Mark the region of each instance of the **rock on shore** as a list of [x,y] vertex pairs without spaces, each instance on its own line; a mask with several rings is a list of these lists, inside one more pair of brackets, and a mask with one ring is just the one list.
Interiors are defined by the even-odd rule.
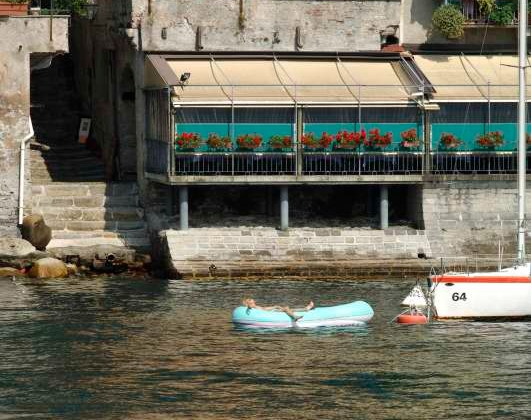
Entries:
[[66,265],[60,260],[53,258],[47,257],[35,261],[28,274],[29,277],[34,278],[63,278],[68,277],[69,273]]

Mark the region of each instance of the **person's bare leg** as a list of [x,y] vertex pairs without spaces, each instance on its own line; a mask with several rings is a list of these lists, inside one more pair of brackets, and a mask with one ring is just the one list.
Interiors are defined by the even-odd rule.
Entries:
[[294,313],[289,307],[283,307],[282,310],[287,314],[295,321],[296,321],[303,317],[301,316],[299,316]]
[[308,311],[314,308],[314,303],[315,302],[311,301],[306,305],[305,310]]

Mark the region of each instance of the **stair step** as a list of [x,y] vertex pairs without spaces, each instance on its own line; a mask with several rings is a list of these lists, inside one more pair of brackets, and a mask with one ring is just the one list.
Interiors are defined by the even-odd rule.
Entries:
[[68,239],[91,238],[116,238],[139,239],[144,239],[149,240],[147,232],[148,231],[144,228],[140,229],[125,231],[109,231],[99,230],[87,232],[79,231],[53,230],[52,233],[52,237],[56,239]]
[[66,182],[54,182],[53,184],[39,185],[32,185],[32,192],[34,196],[42,195],[50,197],[62,197],[66,198],[75,197],[104,196],[129,196],[138,194],[138,187],[136,183],[88,182],[82,184]]
[[45,221],[115,221],[138,221],[143,219],[143,212],[139,209],[132,207],[115,207],[111,209],[99,208],[73,208],[51,207],[40,207],[33,210],[35,210],[44,216]]
[[53,239],[50,242],[47,247],[48,250],[56,248],[87,246],[105,245],[110,246],[110,245],[117,246],[125,246],[148,252],[151,247],[150,241],[147,239],[140,239],[106,238],[88,238],[66,239]]
[[113,231],[124,230],[131,230],[140,229],[145,227],[145,223],[143,220],[131,221],[87,221],[77,220],[73,221],[55,220],[46,220],[45,217],[46,224],[54,230],[86,231],[101,230]]
[[88,197],[53,197],[41,195],[33,196],[32,204],[34,208],[49,206],[53,207],[58,206],[62,207],[87,208],[97,208],[102,207],[108,209],[112,209],[116,207],[138,207],[138,195],[114,196],[106,196],[102,194]]
[[31,170],[32,180],[36,180],[40,179],[43,180],[66,181],[81,181],[88,180],[88,178],[94,178],[94,177],[98,180],[104,180],[104,171],[98,168],[88,169],[82,168],[74,173],[72,169],[69,174],[68,171],[64,171],[58,170],[54,168],[50,168],[49,172],[43,169]]
[[[55,151],[45,152],[38,151],[32,150],[30,155],[32,163],[38,163],[42,162],[47,164],[50,163],[65,163],[65,157],[61,154],[56,153]],[[103,166],[103,162],[93,153],[85,150],[81,150],[77,152],[72,154],[68,159],[68,163],[77,164],[85,162],[91,162],[97,163]]]
[[90,182],[94,182],[103,181],[105,178],[101,175],[94,175],[90,176],[86,175],[81,175],[76,177],[63,175],[64,176],[58,176],[50,177],[52,176],[38,178],[40,177],[32,176],[32,182],[37,183],[43,185],[49,185],[54,184],[58,182],[69,182],[73,183]]

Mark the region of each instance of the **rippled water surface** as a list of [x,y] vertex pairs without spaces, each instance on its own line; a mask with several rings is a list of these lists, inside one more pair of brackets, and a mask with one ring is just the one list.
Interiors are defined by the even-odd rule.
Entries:
[[[418,326],[400,326],[389,322],[400,310],[399,303],[413,285],[411,281],[340,282],[302,281],[220,282],[154,281],[104,278],[45,282],[0,280],[0,418],[77,419],[165,419],[169,418],[242,419],[454,419],[531,418],[531,323],[484,323],[450,322]],[[285,303],[295,307],[313,298],[317,305],[328,305],[363,299],[373,306],[376,315],[368,326],[355,328],[277,331],[248,331],[236,329],[230,322],[231,311],[244,296],[253,296],[261,303]]]

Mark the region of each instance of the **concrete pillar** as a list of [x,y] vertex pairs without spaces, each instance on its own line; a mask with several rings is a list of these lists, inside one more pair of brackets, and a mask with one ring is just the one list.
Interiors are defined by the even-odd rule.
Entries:
[[180,230],[188,230],[188,186],[180,186],[179,189],[180,221]]
[[381,185],[380,188],[380,229],[387,229],[389,225],[388,220],[388,208],[389,204],[388,197],[388,185]]
[[289,226],[289,207],[288,190],[288,186],[280,186],[280,206],[281,226],[281,230],[287,230]]

